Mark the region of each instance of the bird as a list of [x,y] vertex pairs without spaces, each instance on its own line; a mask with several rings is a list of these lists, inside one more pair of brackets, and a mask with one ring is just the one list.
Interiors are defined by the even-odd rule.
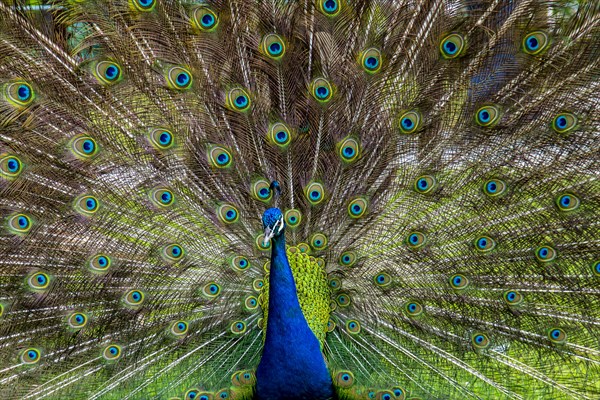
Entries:
[[328,400],[555,399],[599,399],[600,385],[600,4],[587,0],[51,0],[0,0],[0,399]]

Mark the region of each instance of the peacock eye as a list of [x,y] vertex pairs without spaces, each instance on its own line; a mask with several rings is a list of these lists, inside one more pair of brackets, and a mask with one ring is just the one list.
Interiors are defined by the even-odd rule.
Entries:
[[191,72],[187,69],[180,66],[170,67],[165,76],[166,80],[167,86],[172,89],[179,90],[185,90],[190,88],[192,84],[193,80]]
[[36,272],[29,276],[27,281],[29,288],[35,291],[43,291],[48,289],[51,280],[49,275],[43,272]]
[[8,229],[14,234],[18,235],[22,235],[28,233],[31,229],[33,225],[31,218],[27,215],[23,213],[14,214],[8,218]]
[[403,397],[405,392],[404,389],[403,389],[399,387],[395,387],[391,389],[398,400],[403,400]]
[[115,344],[112,344],[105,347],[102,354],[105,359],[109,361],[113,361],[118,359],[121,357],[122,353],[121,347]]
[[82,329],[87,324],[88,318],[86,314],[77,312],[70,315],[67,320],[69,327],[76,330],[78,329]]
[[258,292],[260,292],[262,289],[264,285],[264,283],[263,279],[255,279],[253,282],[253,289]]
[[378,49],[374,48],[369,48],[362,53],[361,60],[361,64],[364,70],[368,73],[372,74],[378,72],[381,68],[381,53]]
[[477,350],[483,350],[489,347],[490,345],[491,344],[487,335],[483,333],[476,333],[472,335],[471,340],[472,344],[476,351]]
[[5,92],[6,98],[11,105],[19,109],[24,108],[31,104],[35,98],[35,94],[33,89],[31,85],[24,81],[18,81],[12,83],[5,86]]
[[88,264],[89,268],[94,272],[105,272],[109,268],[111,264],[111,258],[105,255],[99,254],[89,259]]
[[277,60],[281,59],[285,53],[286,48],[283,40],[280,35],[274,34],[267,34],[263,39],[261,43],[261,51],[265,54],[272,59]]
[[244,89],[240,88],[234,88],[228,92],[226,100],[226,106],[234,111],[244,112],[250,109],[251,103],[250,97],[248,93]]
[[133,7],[136,11],[145,12],[151,11],[154,9],[156,2],[155,0],[131,0],[132,5],[133,3]]
[[519,305],[523,302],[523,297],[518,291],[514,290],[508,290],[503,293],[503,298],[506,303],[510,306],[513,307]]
[[285,212],[284,217],[287,226],[293,229],[297,227],[300,223],[302,219],[302,216],[300,211],[296,209],[290,209]]
[[246,330],[246,323],[242,321],[235,321],[231,324],[230,329],[230,331],[234,334],[238,335],[243,334]]
[[175,199],[172,191],[166,188],[157,187],[151,190],[150,194],[150,198],[152,202],[156,205],[161,207],[165,207],[169,206],[173,204]]
[[432,192],[436,186],[437,182],[435,178],[431,175],[424,175],[417,178],[414,185],[414,189],[419,193],[426,194]]
[[247,269],[250,265],[249,261],[246,257],[242,256],[235,256],[231,261],[231,265],[233,269],[239,271],[243,271]]
[[335,381],[337,385],[338,386],[346,388],[352,386],[354,383],[354,375],[349,371],[341,371],[337,373],[335,377]]
[[236,207],[230,204],[223,204],[218,207],[217,212],[218,217],[223,223],[228,224],[236,223],[239,219],[239,213]]
[[542,246],[537,249],[535,253],[537,260],[543,263],[546,263],[551,261],[555,259],[557,255],[557,254],[556,250],[549,246]]
[[348,205],[348,213],[350,217],[355,219],[363,217],[366,212],[368,203],[366,199],[362,197],[357,197],[359,198],[352,199]]
[[230,152],[226,148],[219,146],[214,145],[209,148],[208,153],[208,157],[209,161],[214,167],[219,168],[226,168],[231,166],[232,162],[232,157]]
[[181,337],[186,335],[188,331],[189,327],[189,324],[185,321],[183,321],[179,320],[181,321],[176,321],[171,324],[170,329],[170,333],[176,337]]
[[549,328],[548,331],[547,335],[549,340],[554,344],[562,344],[566,342],[567,338],[565,331],[560,328]]
[[11,155],[0,156],[0,177],[11,180],[17,177],[21,172],[23,167],[22,163],[18,157]]
[[193,12],[192,23],[194,27],[202,31],[211,31],[215,30],[218,24],[219,20],[217,14],[213,10],[206,6],[201,6],[196,8],[195,8]]
[[311,236],[310,242],[312,248],[318,251],[326,248],[328,241],[327,237],[324,234],[320,233],[316,233]]
[[251,311],[256,309],[258,306],[258,300],[255,296],[251,295],[249,296],[247,296],[244,301],[244,307],[247,311]]
[[442,39],[440,43],[440,51],[443,57],[447,59],[453,59],[457,58],[462,55],[463,51],[465,47],[465,42],[462,35],[454,33],[447,36]]
[[145,296],[143,292],[139,290],[129,290],[125,295],[123,299],[126,305],[129,306],[135,307],[139,306],[144,302]]
[[565,193],[558,196],[556,200],[556,204],[560,211],[564,211],[564,212],[576,210],[580,204],[580,199],[576,196],[572,194]]
[[488,252],[494,249],[496,244],[494,240],[491,237],[487,236],[483,236],[478,238],[475,240],[475,246],[476,250],[483,253]]
[[174,139],[173,135],[171,131],[167,129],[161,127],[152,129],[148,135],[148,139],[151,145],[158,150],[165,150],[171,147],[174,143]]
[[351,267],[356,261],[356,254],[352,251],[346,251],[341,254],[339,258],[339,262],[342,266]]
[[35,364],[39,362],[41,358],[41,351],[35,348],[28,348],[21,352],[21,354],[20,359],[22,363],[29,365]]
[[202,293],[206,298],[211,299],[216,298],[221,292],[221,286],[214,282],[210,282],[203,287],[202,292]]
[[254,198],[261,201],[265,202],[269,202],[272,198],[273,193],[270,188],[270,184],[267,180],[263,179],[257,179],[251,186],[251,193]]
[[122,78],[122,70],[120,66],[116,63],[112,61],[101,61],[96,63],[93,72],[93,74],[98,81],[100,83],[106,86],[112,85],[121,80]]
[[164,247],[161,253],[162,257],[167,261],[174,262],[179,260],[183,257],[185,252],[183,248],[178,244],[171,244]]
[[411,302],[407,302],[404,307],[405,310],[409,317],[415,317],[421,315],[423,311],[423,306],[419,303],[412,301]]
[[333,93],[331,85],[326,79],[322,78],[317,78],[312,82],[311,87],[311,92],[313,96],[318,102],[322,103],[326,103],[330,101],[332,97]]
[[421,232],[416,231],[408,234],[407,239],[406,237],[406,242],[409,247],[413,249],[417,249],[423,246],[426,242],[426,236]]
[[201,395],[199,390],[197,389],[189,389],[185,394],[185,400],[209,400],[209,397],[205,395]]
[[306,186],[305,190],[305,194],[308,200],[311,205],[316,205],[322,202],[324,198],[324,189],[322,184],[317,182],[313,182]]
[[270,141],[282,149],[285,149],[291,142],[292,137],[291,132],[288,126],[283,123],[279,122],[270,126],[268,133],[268,137]]
[[378,274],[373,277],[373,280],[376,285],[380,287],[385,287],[389,286],[392,282],[391,276],[388,274],[383,272]]
[[80,135],[82,136],[75,137],[70,143],[69,147],[74,156],[80,159],[90,159],[96,155],[98,151],[98,147],[95,140],[89,136],[85,135]]
[[421,116],[419,112],[415,111],[408,111],[400,116],[399,121],[399,129],[402,134],[411,134],[416,132],[419,128],[421,124]]
[[359,143],[357,139],[353,137],[346,137],[337,144],[338,153],[343,162],[347,163],[351,163],[355,161],[359,158],[360,152],[360,147]]
[[338,15],[341,10],[341,5],[338,0],[317,0],[318,7],[320,11],[321,12],[325,15],[331,17]]
[[578,118],[574,114],[570,113],[559,113],[554,119],[552,123],[553,129],[558,133],[566,133],[576,128],[578,122]]
[[541,53],[547,48],[550,43],[549,36],[544,32],[540,31],[536,31],[528,34],[523,38],[523,51],[528,54],[532,55],[536,55]]
[[499,179],[490,179],[484,183],[483,188],[484,193],[490,197],[498,197],[503,195],[507,191],[507,186],[505,182]]
[[337,296],[336,296],[335,300],[336,304],[340,306],[341,307],[348,307],[351,303],[351,296],[345,293],[342,293]]
[[498,107],[493,105],[488,105],[480,108],[476,111],[475,118],[477,124],[483,127],[490,127],[498,122],[500,118],[500,111]]
[[74,209],[80,214],[84,216],[90,216],[94,214],[98,211],[99,207],[99,203],[96,197],[89,195],[84,195],[77,198],[74,203]]
[[349,320],[347,321],[346,322],[346,331],[351,334],[356,334],[360,333],[361,329],[360,324],[357,320]]
[[454,290],[462,290],[466,288],[469,284],[469,280],[463,275],[458,274],[451,277],[450,278],[450,284]]

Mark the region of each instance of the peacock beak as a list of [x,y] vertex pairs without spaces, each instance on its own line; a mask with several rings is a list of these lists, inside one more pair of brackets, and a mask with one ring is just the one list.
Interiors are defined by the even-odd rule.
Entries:
[[270,241],[275,235],[280,233],[284,226],[283,217],[279,219],[276,222],[273,227],[268,227],[270,226],[265,227],[264,232],[263,247],[267,247]]

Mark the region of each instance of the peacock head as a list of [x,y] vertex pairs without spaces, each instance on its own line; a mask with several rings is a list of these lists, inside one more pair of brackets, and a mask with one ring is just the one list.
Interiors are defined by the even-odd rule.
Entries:
[[285,233],[284,228],[285,227],[284,216],[279,208],[268,208],[264,213],[262,218],[264,231],[264,238],[263,243],[266,247],[272,238],[277,238]]

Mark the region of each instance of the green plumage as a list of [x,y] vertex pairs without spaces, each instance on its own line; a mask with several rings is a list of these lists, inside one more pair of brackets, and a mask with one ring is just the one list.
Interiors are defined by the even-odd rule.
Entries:
[[[385,0],[274,1],[60,0],[49,2],[0,0],[0,285],[0,399],[146,399],[255,398],[256,372],[264,345],[269,299],[269,246],[265,246],[261,214],[269,207],[279,207],[284,214],[288,255],[302,311],[320,344],[339,399],[594,399],[600,397],[600,133],[600,7],[595,1]],[[281,183],[281,195],[275,194],[271,181]]]

